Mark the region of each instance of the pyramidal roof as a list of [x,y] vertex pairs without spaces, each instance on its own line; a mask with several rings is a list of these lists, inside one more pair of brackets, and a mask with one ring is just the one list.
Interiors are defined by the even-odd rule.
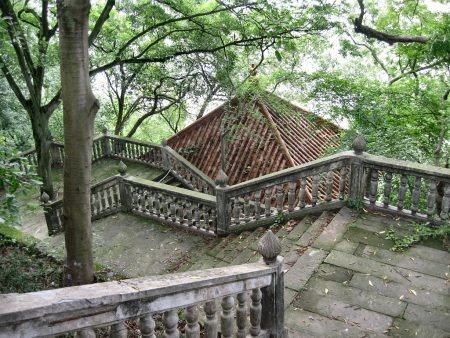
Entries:
[[338,146],[338,140],[341,129],[328,121],[289,102],[271,93],[265,92],[257,95],[248,95],[240,98],[236,97],[223,104],[176,134],[167,141],[169,145],[208,176],[214,179],[218,175],[221,165],[221,135],[226,134],[227,153],[225,171],[229,179],[229,184],[232,185],[287,168],[314,160],[320,157],[326,149]]

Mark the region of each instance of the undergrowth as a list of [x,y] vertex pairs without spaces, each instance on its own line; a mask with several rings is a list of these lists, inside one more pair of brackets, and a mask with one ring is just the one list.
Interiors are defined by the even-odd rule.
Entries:
[[[410,235],[398,236],[394,230],[389,230],[386,235],[386,239],[392,240],[394,244],[391,250],[396,252],[400,252],[404,251],[409,248],[415,244],[428,239],[441,239],[446,242],[450,233],[450,223],[445,223],[438,226],[433,226],[428,223],[423,223],[421,224],[414,224],[414,233]],[[446,249],[450,251],[449,247]]]

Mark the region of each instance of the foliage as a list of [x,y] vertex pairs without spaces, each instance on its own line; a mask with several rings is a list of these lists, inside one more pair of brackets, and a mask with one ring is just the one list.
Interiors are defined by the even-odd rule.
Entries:
[[356,209],[358,211],[362,211],[364,208],[364,203],[362,198],[353,198],[349,197],[346,199],[346,203],[348,207]]
[[440,225],[434,226],[430,225],[430,223],[424,223],[420,224],[414,224],[414,233],[410,235],[398,236],[394,230],[389,230],[386,235],[386,239],[392,240],[394,244],[391,250],[396,252],[400,252],[404,251],[415,244],[428,239],[439,239],[446,240],[450,234],[450,223],[445,223]]

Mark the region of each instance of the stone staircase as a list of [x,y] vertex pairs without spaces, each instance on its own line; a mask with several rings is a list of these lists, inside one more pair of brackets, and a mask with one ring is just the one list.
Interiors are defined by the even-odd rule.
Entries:
[[[393,243],[385,238],[386,231],[393,229],[400,233],[411,232],[411,223],[405,220],[375,213],[358,213],[344,206],[339,212],[325,212],[318,216],[309,216],[297,221],[272,229],[281,242],[284,259],[285,283],[285,322],[290,337],[380,337],[384,336],[405,337],[450,337],[450,289],[449,285],[450,267],[450,253],[442,249],[442,245],[432,241],[417,245],[403,253],[389,251]],[[260,258],[256,251],[259,238],[264,234],[265,229],[260,228],[237,235],[212,239],[176,267],[173,271],[190,271],[253,262]]]

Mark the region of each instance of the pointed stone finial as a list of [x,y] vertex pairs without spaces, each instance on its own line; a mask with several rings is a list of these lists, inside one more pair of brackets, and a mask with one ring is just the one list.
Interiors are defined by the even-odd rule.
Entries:
[[228,182],[228,177],[225,172],[221,169],[220,168],[219,172],[218,176],[217,176],[215,181],[218,186],[223,187],[227,186]]
[[102,128],[102,133],[105,135],[109,134],[108,133],[108,129],[105,127]]
[[168,143],[167,139],[162,139],[161,141],[161,145],[164,146],[164,147],[168,145]]
[[276,261],[277,256],[281,253],[281,245],[279,239],[273,234],[271,230],[268,230],[265,234],[260,240],[258,244],[258,251],[263,257],[265,263],[270,264]]
[[362,134],[358,133],[357,137],[354,140],[352,144],[352,147],[355,153],[355,154],[360,155],[367,149],[367,145],[365,140]]
[[48,200],[50,199],[48,194],[44,191],[41,196],[40,198],[41,202],[44,202],[42,203],[46,204],[50,201]]
[[123,161],[120,161],[118,171],[121,176],[126,176],[127,172],[127,167]]

